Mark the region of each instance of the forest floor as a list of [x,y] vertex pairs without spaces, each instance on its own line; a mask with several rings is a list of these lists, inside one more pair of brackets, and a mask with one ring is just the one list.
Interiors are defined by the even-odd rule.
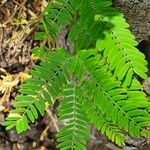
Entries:
[[[39,62],[38,60],[31,55],[31,49],[40,45],[41,44],[34,40],[34,33],[38,30],[37,26],[40,19],[41,12],[47,5],[48,0],[0,0],[0,98],[0,150],[56,150],[56,138],[55,140],[56,129],[52,122],[52,119],[57,119],[55,113],[55,107],[51,108],[47,108],[48,110],[44,117],[40,117],[35,124],[31,124],[29,130],[22,134],[18,135],[15,130],[6,131],[2,124],[5,118],[10,111],[14,102],[14,98],[17,94],[20,85],[26,78],[30,78],[28,72],[33,66]],[[87,150],[121,150],[109,141],[103,136],[98,133],[95,129],[91,128],[91,138],[87,144]],[[150,148],[144,148],[147,143],[147,139],[130,139],[128,142],[128,146],[123,149],[129,150],[136,149],[142,147],[142,150],[149,150]]]

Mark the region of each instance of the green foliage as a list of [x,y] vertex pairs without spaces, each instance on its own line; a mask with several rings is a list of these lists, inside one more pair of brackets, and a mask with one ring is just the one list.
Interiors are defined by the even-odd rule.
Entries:
[[132,137],[138,137],[142,136],[146,137],[149,133],[148,129],[150,116],[149,112],[150,104],[143,91],[141,85],[137,79],[139,78],[146,79],[147,63],[143,54],[138,51],[135,47],[137,43],[128,28],[129,26],[124,19],[122,14],[115,9],[111,7],[111,0],[58,0],[56,1],[51,1],[50,3],[43,13],[43,17],[40,26],[41,31],[37,35],[36,39],[38,40],[45,41],[45,38],[50,40],[52,43],[56,41],[58,32],[66,25],[70,27],[68,38],[74,45],[74,52],[73,54],[62,48],[48,52],[48,49],[54,48],[49,43],[48,48],[45,46],[45,53],[40,47],[38,51],[34,50],[34,54],[42,57],[42,63],[31,71],[32,78],[23,83],[19,91],[20,95],[16,97],[15,107],[11,112],[4,123],[6,129],[10,129],[16,127],[17,132],[20,133],[27,130],[29,123],[34,121],[38,118],[39,114],[44,115],[45,107],[45,102],[48,102],[51,107],[57,97],[61,100],[58,112],[58,117],[64,124],[57,135],[58,143],[58,148],[65,150],[69,149],[82,150],[86,149],[86,142],[89,137],[88,126],[90,124],[107,136],[112,141],[121,146],[125,146],[125,135],[128,134]]
[[89,135],[87,127],[87,120],[85,112],[83,110],[80,98],[79,87],[72,83],[68,83],[64,88],[64,92],[63,90],[62,95],[63,98],[59,107],[59,112],[60,120],[66,121],[65,122],[65,126],[61,128],[61,129],[57,137],[60,144],[58,144],[57,148],[68,149],[85,149],[86,141],[89,137]]

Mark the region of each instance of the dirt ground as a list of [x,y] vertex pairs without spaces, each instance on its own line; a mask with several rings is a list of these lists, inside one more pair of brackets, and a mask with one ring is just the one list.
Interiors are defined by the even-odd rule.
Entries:
[[[1,95],[0,102],[0,150],[56,150],[56,144],[57,142],[55,138],[56,130],[53,124],[52,125],[51,115],[47,112],[44,117],[40,117],[35,124],[30,124],[30,129],[21,135],[17,135],[15,130],[6,131],[2,124],[5,118],[8,114],[14,102],[14,98],[16,95],[19,88],[20,83],[25,79],[29,77],[28,72],[38,61],[34,59],[31,55],[30,49],[41,44],[34,40],[34,33],[38,30],[37,25],[40,19],[41,13],[44,8],[47,4],[48,0],[0,0],[0,97]],[[91,128],[91,139],[87,143],[87,150],[122,150],[106,139],[103,135],[99,134],[95,129]],[[135,150],[139,149],[144,150],[149,150],[147,143],[149,141],[146,139],[129,139],[127,145],[123,150]],[[49,109],[55,119],[55,107]]]

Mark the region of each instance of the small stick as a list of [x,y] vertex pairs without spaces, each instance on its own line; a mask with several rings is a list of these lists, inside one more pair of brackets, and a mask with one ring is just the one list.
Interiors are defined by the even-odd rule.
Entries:
[[59,128],[56,122],[56,120],[53,115],[52,113],[48,108],[48,103],[46,103],[46,111],[49,116],[50,117],[53,124],[57,132],[59,132]]

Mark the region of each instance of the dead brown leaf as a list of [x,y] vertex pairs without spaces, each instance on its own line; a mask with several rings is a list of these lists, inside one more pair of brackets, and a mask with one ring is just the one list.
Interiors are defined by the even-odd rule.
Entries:
[[23,82],[24,80],[32,77],[32,76],[25,72],[20,72],[19,74],[15,74],[11,75],[12,74],[6,74],[6,76],[2,75],[1,76],[2,79],[0,81],[0,91],[2,95],[3,93],[3,95],[0,99],[0,111],[4,110],[5,108],[3,105],[3,103],[9,101],[10,95],[12,91],[12,88],[16,86],[16,84],[17,86],[19,82]]

